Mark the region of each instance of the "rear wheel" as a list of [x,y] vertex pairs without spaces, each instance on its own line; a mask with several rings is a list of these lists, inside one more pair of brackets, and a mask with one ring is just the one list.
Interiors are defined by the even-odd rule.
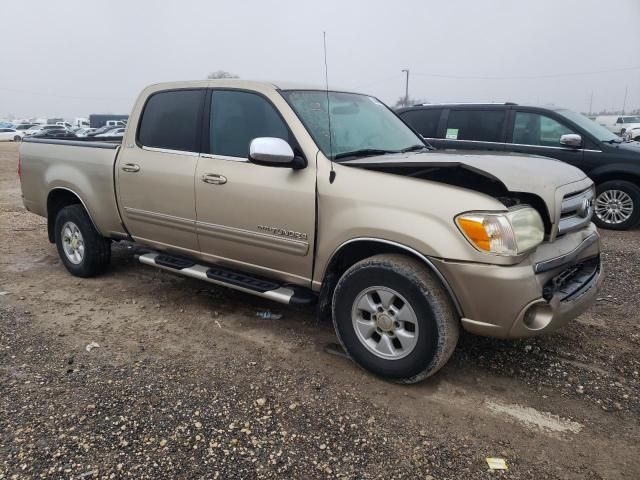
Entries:
[[335,289],[332,306],[334,325],[338,338],[349,355],[357,364],[373,373],[401,383],[416,383],[437,372],[447,361],[453,352],[459,335],[459,321],[448,294],[439,281],[421,262],[403,255],[386,254],[372,257],[355,264],[342,276]]
[[55,225],[55,237],[57,249],[60,257],[67,270],[75,276],[84,277],[96,276],[104,271],[109,263],[111,254],[110,241],[98,233],[84,208],[80,205],[71,205],[62,209],[57,215]]
[[14,139],[13,137],[14,142],[20,142],[22,139],[22,137],[18,135],[16,135],[15,137],[14,135]]
[[628,229],[636,225],[640,219],[640,188],[631,182],[614,180],[605,182],[597,186],[593,220],[597,226],[605,229],[624,230]]

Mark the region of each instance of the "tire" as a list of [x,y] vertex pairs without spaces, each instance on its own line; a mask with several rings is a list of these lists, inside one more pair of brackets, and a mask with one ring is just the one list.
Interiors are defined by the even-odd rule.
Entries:
[[65,267],[72,275],[80,277],[92,277],[104,272],[110,261],[111,254],[110,241],[98,233],[86,211],[81,205],[76,204],[65,207],[57,214],[55,224],[55,241],[59,255]]
[[[338,339],[352,360],[361,367],[377,375],[399,383],[416,383],[436,373],[448,360],[454,351],[459,335],[460,325],[459,318],[448,294],[438,279],[418,260],[398,254],[385,254],[371,257],[355,264],[344,273],[335,288],[332,304],[333,322]],[[389,319],[395,324],[389,332]]]
[[18,135],[16,135],[15,137],[14,135],[13,141],[16,142],[20,142],[22,139],[23,138]]
[[596,190],[596,198],[594,204],[594,212],[593,221],[599,227],[604,229],[619,230],[626,230],[635,226],[640,220],[640,188],[633,183],[621,180],[613,180],[597,185]]

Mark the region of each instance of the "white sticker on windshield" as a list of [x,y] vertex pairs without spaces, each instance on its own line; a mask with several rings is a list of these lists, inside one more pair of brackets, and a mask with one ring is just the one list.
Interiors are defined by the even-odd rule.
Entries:
[[449,128],[446,132],[446,139],[456,140],[458,137],[458,133],[459,129],[453,129]]

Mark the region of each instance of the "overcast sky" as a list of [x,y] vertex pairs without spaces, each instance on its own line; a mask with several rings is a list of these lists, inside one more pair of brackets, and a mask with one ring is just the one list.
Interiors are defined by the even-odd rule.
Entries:
[[410,69],[409,96],[434,102],[499,101],[551,103],[586,112],[593,92],[593,110],[622,108],[625,90],[628,86],[627,109],[640,108],[640,0],[463,0],[417,1],[387,0],[306,2],[302,1],[111,0],[98,2],[65,0],[58,2],[33,0],[1,2],[3,59],[0,64],[0,115],[81,117],[92,113],[128,113],[138,92],[149,83],[172,80],[201,79],[213,70],[224,69],[247,79],[272,79],[318,84],[324,83],[322,32],[327,31],[329,86],[355,88],[375,95],[391,105],[404,93],[404,68]]

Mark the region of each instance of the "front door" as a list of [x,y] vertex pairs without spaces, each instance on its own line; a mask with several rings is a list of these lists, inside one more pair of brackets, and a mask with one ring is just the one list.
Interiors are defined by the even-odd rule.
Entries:
[[255,165],[247,160],[250,141],[258,137],[277,137],[286,140],[297,151],[296,141],[283,119],[270,101],[260,94],[237,90],[214,90],[210,93],[209,108],[205,110],[209,121],[209,134],[203,142],[203,153],[198,163],[195,183],[198,238],[202,254],[211,262],[224,264],[230,267],[297,283],[309,283],[312,275],[315,222],[315,158],[308,160],[310,165],[300,170]]
[[577,133],[557,119],[537,112],[515,111],[513,119],[512,141],[506,145],[507,150],[515,152],[539,155],[557,159],[576,166],[581,165],[583,157],[583,148],[568,147],[560,144],[561,135]]
[[175,248],[199,252],[195,227],[195,204],[194,177],[199,155],[202,126],[202,113],[205,91],[201,89],[183,89],[157,92],[149,97],[142,113],[135,144],[123,145],[117,167],[119,201],[124,222],[129,232],[136,241],[163,249]]

